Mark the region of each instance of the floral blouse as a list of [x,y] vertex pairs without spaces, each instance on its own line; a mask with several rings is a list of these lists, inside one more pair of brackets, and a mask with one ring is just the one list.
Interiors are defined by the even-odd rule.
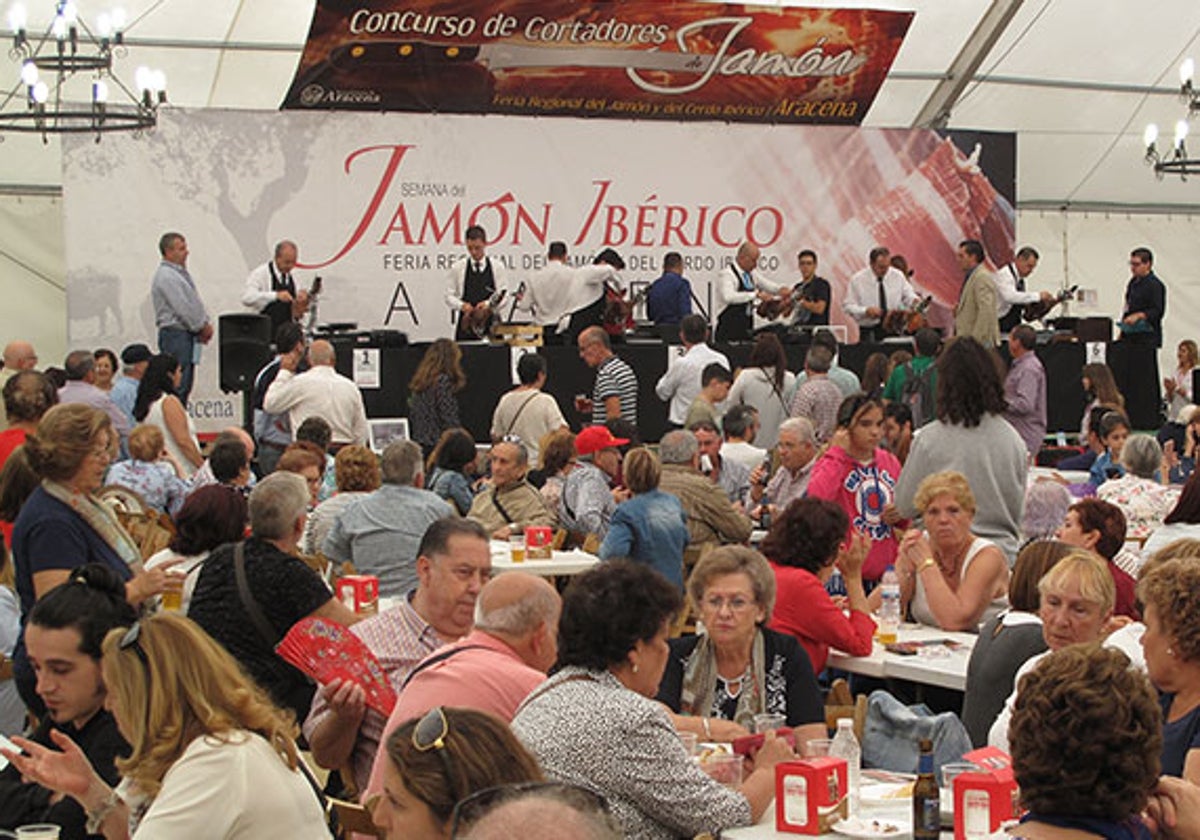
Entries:
[[1127,526],[1126,535],[1128,539],[1143,539],[1162,526],[1164,518],[1174,507],[1178,500],[1178,490],[1151,480],[1128,474],[1106,481],[1097,489],[1097,497],[1118,506],[1125,515]]

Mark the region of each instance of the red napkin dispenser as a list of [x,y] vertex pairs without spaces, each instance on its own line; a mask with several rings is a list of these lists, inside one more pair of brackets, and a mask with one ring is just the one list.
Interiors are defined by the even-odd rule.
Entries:
[[804,760],[779,763],[776,767],[776,830],[782,832],[817,835],[829,832],[833,823],[848,816],[848,769],[846,759],[826,756]]
[[999,830],[1002,824],[1017,817],[1019,813],[1018,791],[1009,756],[998,748],[986,747],[965,754],[963,759],[978,765],[979,771],[962,773],[955,777],[953,784],[954,814],[954,840],[965,840],[985,837]]
[[360,615],[372,615],[378,613],[379,583],[378,577],[371,575],[349,575],[339,578],[336,584],[336,596],[348,608]]

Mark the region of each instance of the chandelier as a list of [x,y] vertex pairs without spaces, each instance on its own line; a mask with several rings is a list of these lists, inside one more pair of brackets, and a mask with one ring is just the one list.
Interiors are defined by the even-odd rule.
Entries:
[[1156,175],[1161,179],[1164,174],[1178,174],[1182,180],[1187,180],[1188,174],[1200,174],[1200,159],[1189,159],[1186,147],[1186,140],[1189,130],[1188,120],[1200,110],[1200,93],[1194,88],[1195,62],[1189,57],[1180,65],[1180,95],[1188,110],[1187,117],[1178,121],[1175,126],[1172,148],[1164,154],[1159,152],[1157,144],[1159,133],[1158,126],[1152,123],[1146,127],[1143,138],[1146,147],[1145,158],[1146,163],[1152,166]]
[[[95,133],[97,143],[103,133],[119,131],[143,131],[156,125],[158,106],[166,102],[165,75],[141,66],[135,74],[135,93],[112,72],[113,56],[124,56],[124,14],[119,10],[97,16],[94,29],[80,16],[73,0],[55,0],[55,16],[40,38],[28,34],[26,7],[15,3],[8,12],[13,43],[8,56],[20,65],[18,82],[6,93],[0,92],[0,135],[8,131],[41,134],[45,143],[51,134]],[[119,101],[110,102],[110,94]]]

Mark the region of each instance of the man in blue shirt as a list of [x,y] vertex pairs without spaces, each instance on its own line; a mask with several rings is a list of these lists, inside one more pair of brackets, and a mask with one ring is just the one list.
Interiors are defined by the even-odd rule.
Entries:
[[664,257],[663,264],[664,274],[650,285],[647,297],[647,313],[651,321],[657,324],[679,324],[685,316],[692,313],[690,282],[681,275],[683,264],[681,253],[669,252]]
[[172,354],[180,364],[182,377],[176,396],[186,405],[192,386],[197,343],[207,344],[214,336],[214,328],[186,265],[189,252],[185,238],[179,233],[169,232],[160,237],[159,248],[162,260],[153,277],[151,295],[154,308],[160,352]]
[[117,378],[110,393],[110,398],[129,419],[131,426],[136,423],[133,412],[141,379],[153,354],[148,346],[142,343],[135,343],[124,348],[121,353],[122,375]]

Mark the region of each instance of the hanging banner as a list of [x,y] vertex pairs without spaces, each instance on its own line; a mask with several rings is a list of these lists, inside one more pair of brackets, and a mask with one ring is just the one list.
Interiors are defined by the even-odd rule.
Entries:
[[885,78],[911,22],[914,13],[865,9],[831,9],[645,0],[458,0],[454,2],[387,0],[318,0],[305,50],[282,108],[515,114],[802,124],[860,125]]

